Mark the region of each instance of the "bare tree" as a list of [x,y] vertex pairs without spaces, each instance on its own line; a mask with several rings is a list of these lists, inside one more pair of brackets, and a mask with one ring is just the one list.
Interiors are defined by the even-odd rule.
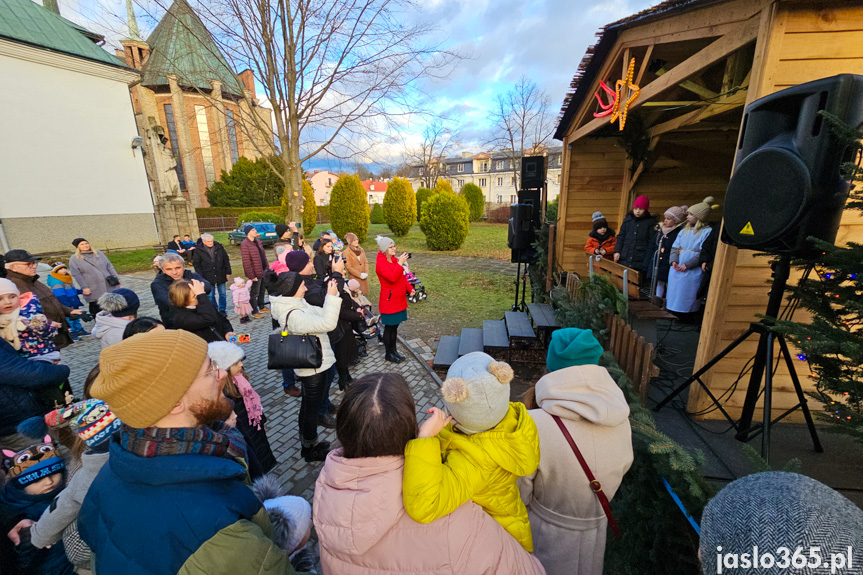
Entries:
[[495,101],[495,106],[490,116],[493,126],[490,144],[497,152],[502,152],[509,161],[509,166],[512,171],[514,187],[517,192],[520,186],[520,165],[522,156],[541,154],[545,152],[545,145],[552,133],[554,119],[551,108],[551,102],[547,93],[525,77],[521,76],[514,87],[506,93],[498,96]]
[[372,141],[392,128],[393,120],[419,111],[419,85],[423,79],[447,77],[459,55],[444,49],[434,39],[435,27],[418,20],[419,6],[412,0],[202,0],[195,7],[219,47],[238,70],[252,69],[272,110],[271,119],[260,113],[250,113],[237,126],[272,134],[272,138],[248,137],[285,182],[289,219],[301,218],[303,163],[321,153],[347,160],[368,149]]
[[411,169],[411,177],[418,177],[426,188],[432,189],[439,178],[445,174],[445,167],[444,160],[457,144],[458,136],[449,126],[445,120],[437,118],[431,121],[424,129],[422,135],[422,141],[416,146],[406,147],[404,161]]

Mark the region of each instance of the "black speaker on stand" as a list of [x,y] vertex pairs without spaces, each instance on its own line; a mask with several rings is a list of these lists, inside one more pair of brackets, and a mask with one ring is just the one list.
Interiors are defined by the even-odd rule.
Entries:
[[[797,409],[802,410],[816,452],[823,452],[787,343],[782,335],[773,332],[771,318],[779,318],[792,257],[806,257],[813,249],[807,238],[812,236],[828,242],[834,242],[850,186],[840,172],[841,164],[854,158],[832,134],[821,112],[829,113],[852,127],[863,125],[863,76],[844,74],[795,86],[755,101],[745,109],[734,170],[725,198],[722,242],[739,248],[768,252],[779,256],[773,266],[773,279],[765,319],[751,324],[748,330],[715,356],[659,403],[653,410],[657,411],[696,381],[736,431],[735,438],[745,442],[762,433],[762,456],[769,461],[770,427]],[[760,337],[740,418],[735,422],[700,377],[755,333]],[[780,354],[788,369],[799,403],[772,420],[772,383],[775,343],[779,346]],[[752,424],[756,405],[763,392],[763,422]]]

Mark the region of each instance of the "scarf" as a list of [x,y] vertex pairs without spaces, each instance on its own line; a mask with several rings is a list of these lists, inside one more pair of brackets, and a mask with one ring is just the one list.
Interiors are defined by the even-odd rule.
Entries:
[[661,236],[667,236],[671,232],[687,223],[683,221],[671,227],[667,227],[661,224],[660,225]]
[[247,412],[250,425],[260,430],[261,428],[260,424],[263,413],[261,400],[259,394],[254,390],[249,381],[245,378],[243,374],[239,374],[233,377],[234,382],[241,395]]
[[238,458],[246,459],[246,444],[239,431],[225,426],[220,422],[212,427],[174,428],[160,428],[152,427],[140,429],[123,424],[119,433],[121,446],[129,452],[142,457],[151,457],[194,454],[207,455],[231,459]]
[[64,275],[58,274],[52,271],[49,275],[56,280],[60,281],[67,284],[72,284],[73,279],[71,275],[69,274]]
[[601,235],[594,231],[589,232],[589,236],[597,240],[602,246],[605,242],[609,239],[615,236],[615,232],[611,228],[607,228],[606,234]]
[[0,338],[8,342],[16,351],[21,349],[21,344],[19,336],[19,331],[26,330],[26,325],[20,319],[20,308],[16,308],[12,313],[0,315]]

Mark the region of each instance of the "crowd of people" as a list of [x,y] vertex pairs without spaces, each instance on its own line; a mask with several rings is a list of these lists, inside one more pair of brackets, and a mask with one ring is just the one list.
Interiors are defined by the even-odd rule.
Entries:
[[656,217],[649,212],[650,202],[648,196],[638,196],[623,220],[618,234],[610,227],[604,215],[598,211],[592,215],[592,230],[585,245],[585,251],[594,258],[612,257],[613,261],[639,272],[642,282],[653,287],[650,295],[658,300],[662,306],[685,320],[693,319],[706,297],[712,264],[715,254],[717,237],[708,221],[711,210],[718,207],[711,196],[692,206],[672,206],[664,212],[661,222],[657,223]]
[[[0,491],[0,553],[4,573],[276,574],[323,573],[602,574],[607,532],[619,530],[609,504],[624,481],[634,458],[628,405],[621,389],[598,362],[603,349],[590,330],[559,328],[550,337],[545,374],[517,401],[511,401],[512,367],[480,351],[464,355],[451,365],[441,389],[443,409],[431,408],[418,422],[415,402],[406,379],[397,373],[373,373],[354,379],[350,373],[369,326],[381,325],[385,361],[398,364],[397,328],[407,317],[407,297],[415,288],[404,278],[406,257],[389,237],[376,237],[377,313],[371,308],[368,259],[355,234],[341,240],[328,230],[310,247],[293,223],[279,226],[272,262],[251,225],[241,246],[243,276],[234,276],[225,248],[206,233],[196,242],[179,242],[157,259],[158,271],[150,286],[161,319],[139,316],[140,297],[121,283],[106,256],[78,237],[69,265],[51,264],[52,287],[39,283],[35,257],[21,249],[6,253],[6,278],[0,280],[0,441],[3,481]],[[852,545],[848,561],[862,561],[863,512],[826,486],[794,474],[768,473],[736,481],[721,492],[704,511],[701,552],[705,573],[712,572],[723,546],[802,537],[830,552]],[[283,493],[270,473],[276,466],[262,400],[244,367],[245,354],[227,314],[226,286],[229,282],[239,323],[270,317],[275,333],[318,337],[322,358],[317,366],[281,370],[286,399],[298,396],[299,458],[323,463],[315,484],[313,503]],[[648,259],[650,250],[628,242],[657,241],[639,223],[648,213],[645,204],[625,221],[615,246],[607,223],[596,217],[594,255],[611,254],[629,264]],[[74,397],[60,354],[92,313],[101,348],[79,398]],[[691,268],[695,241],[670,241],[669,267],[682,273]],[[690,234],[703,231],[704,208],[688,208]],[[338,448],[319,438],[320,426],[335,428]],[[330,401],[330,387],[335,381],[345,393],[340,406]],[[664,230],[688,210],[667,211]],[[799,521],[786,521],[789,507],[800,512]]]

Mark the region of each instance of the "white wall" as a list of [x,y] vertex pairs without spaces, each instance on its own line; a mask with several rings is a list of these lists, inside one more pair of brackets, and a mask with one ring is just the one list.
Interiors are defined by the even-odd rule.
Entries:
[[130,142],[137,134],[128,86],[123,82],[0,55],[0,198],[0,218],[13,218],[82,215],[153,213],[153,206],[140,148],[133,153]]

